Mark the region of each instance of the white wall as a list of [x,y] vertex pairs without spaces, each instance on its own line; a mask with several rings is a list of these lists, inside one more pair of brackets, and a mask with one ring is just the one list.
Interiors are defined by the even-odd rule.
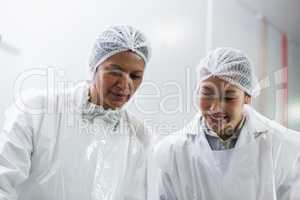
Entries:
[[[0,113],[3,113],[4,109],[12,102],[16,80],[33,68],[45,69],[49,66],[53,66],[65,71],[63,76],[56,76],[60,80],[76,81],[89,78],[87,62],[90,51],[96,35],[109,26],[116,24],[130,24],[144,31],[152,43],[152,57],[147,68],[144,85],[129,106],[130,110],[146,121],[149,127],[160,132],[170,132],[178,129],[190,119],[197,109],[193,102],[193,94],[195,86],[195,67],[205,54],[206,44],[210,42],[212,48],[219,46],[231,46],[241,49],[246,52],[255,67],[259,65],[260,19],[257,15],[241,5],[238,0],[213,1],[212,18],[207,20],[207,0],[196,1],[192,0],[183,2],[179,0],[170,2],[157,0],[142,3],[136,0],[129,3],[120,0],[106,1],[95,1],[46,0],[42,1],[30,0],[25,2],[12,0],[1,4],[0,11],[0,31],[4,43],[15,47],[20,51],[19,55],[14,55],[6,51],[0,46],[0,66],[3,74],[0,87],[1,93]],[[268,71],[272,83],[272,74],[280,65],[280,33],[270,26],[268,30]],[[299,93],[294,86],[295,77],[300,51],[291,41],[289,47],[289,73],[290,101],[294,105]],[[41,88],[46,87],[48,77],[34,76],[24,82],[24,88],[36,87]],[[265,113],[269,118],[274,118],[274,83],[268,89],[269,106]],[[206,41],[207,21],[212,23],[211,41]],[[0,115],[0,126],[3,121],[3,115]]]
[[[265,74],[261,75],[260,52],[262,32],[262,24],[261,17],[263,14],[255,12],[248,7],[242,4],[240,0],[228,0],[224,1],[212,0],[213,4],[213,18],[211,19],[212,27],[212,37],[211,44],[212,48],[220,46],[231,46],[243,50],[249,57],[256,70],[256,73],[260,81],[266,78],[269,82],[268,86],[261,91],[261,95],[254,99],[253,105],[265,115],[270,118],[279,121],[283,111],[282,100],[283,98],[281,93],[280,84],[276,82],[275,78],[276,74],[282,69],[281,58],[281,32],[268,22],[266,26],[266,42],[265,46],[266,50]],[[300,112],[300,92],[297,81],[300,73],[299,68],[300,49],[290,39],[288,42],[288,58],[289,62],[288,77],[289,75],[288,83],[289,89],[288,93],[289,105],[288,116],[289,114],[289,127],[300,131],[300,118],[298,117]],[[259,104],[259,102],[263,102],[263,104]]]
[[229,0],[223,1],[213,0],[213,17],[212,22],[213,26],[212,30],[213,30],[212,44],[213,48],[220,46],[230,46],[239,49],[243,51],[248,55],[252,62],[253,66],[258,66],[258,53],[259,41],[260,25],[258,22],[259,19],[258,16],[250,12],[245,8],[240,5],[237,0]]
[[[19,49],[19,55],[13,55],[2,49],[0,44],[0,71],[1,77],[0,92],[0,114],[13,100],[15,81],[27,71],[33,68],[44,69],[49,66],[57,67],[65,72],[63,76],[56,76],[60,80],[71,81],[84,80],[89,78],[87,62],[90,51],[96,35],[109,26],[119,24],[130,24],[144,31],[152,43],[152,57],[146,71],[144,86],[139,90],[134,101],[129,106],[130,110],[142,119],[145,119],[149,128],[156,132],[167,133],[181,128],[193,115],[197,111],[197,107],[192,104],[195,85],[195,67],[205,54],[207,44],[211,44],[212,48],[219,46],[232,46],[243,50],[250,58],[254,66],[258,66],[258,51],[260,39],[260,24],[258,16],[240,5],[237,0],[228,0],[224,1],[212,0],[212,19],[207,19],[207,0],[141,1],[136,0],[130,1],[114,0],[108,1],[90,0],[86,1],[72,0],[31,0],[23,1],[11,0],[0,3],[0,33],[3,37],[3,42]],[[289,55],[290,117],[290,126],[299,130],[299,111],[300,93],[297,81],[299,73],[300,49],[291,43],[289,47]],[[279,65],[279,33],[270,28],[268,34],[268,73],[272,73]],[[24,82],[24,88],[36,87],[41,88],[46,87],[47,77],[35,76]],[[269,108],[265,114],[272,118],[274,105],[273,98],[274,87],[269,87]],[[207,41],[206,34],[207,21],[211,22],[211,40]],[[0,117],[1,127],[3,122],[3,113]]]
[[288,77],[289,89],[288,93],[289,99],[289,106],[288,110],[289,118],[289,127],[297,130],[300,131],[300,86],[299,82],[300,72],[300,47],[293,44],[290,44],[288,49],[289,53],[289,60],[288,58],[289,66]]
[[[58,81],[72,81],[89,79],[87,60],[96,36],[110,25],[129,24],[138,28],[146,34],[152,43],[152,57],[146,71],[144,85],[138,92],[135,99],[129,105],[130,110],[146,122],[150,129],[156,133],[167,133],[181,128],[192,116],[196,112],[196,108],[192,105],[192,92],[195,86],[195,67],[205,53],[205,32],[206,0],[168,1],[155,0],[142,2],[137,0],[130,1],[115,0],[107,1],[91,0],[87,1],[71,0],[31,0],[23,1],[11,0],[0,4],[0,33],[3,37],[3,43],[13,46],[21,52],[17,55],[11,54],[0,47],[0,68],[1,74],[0,95],[0,114],[13,101],[15,81],[20,79],[25,74],[37,69],[36,73],[48,73],[48,76],[33,76],[25,80],[23,85],[24,89],[31,88],[43,88],[47,86],[47,79],[53,72]],[[49,65],[65,73],[60,76],[57,70],[48,69]],[[2,113],[0,119],[0,125],[2,126],[4,117]],[[153,184],[152,190],[155,190],[155,179],[149,184]],[[151,190],[148,195],[155,195]]]
[[[190,0],[183,2],[179,0],[171,1],[142,1],[134,0],[129,2],[120,0],[104,1],[91,0],[87,1],[72,0],[46,0],[42,1],[32,0],[24,1],[10,0],[0,4],[0,29],[4,42],[15,47],[21,51],[19,55],[10,54],[0,46],[0,68],[2,76],[0,85],[1,95],[0,112],[3,113],[4,109],[10,104],[13,99],[14,84],[23,71],[27,71],[33,68],[45,68],[49,66],[57,67],[65,72],[63,76],[56,75],[59,80],[77,81],[89,78],[87,62],[90,51],[97,34],[109,26],[119,24],[130,24],[142,30],[148,37],[152,44],[152,58],[147,68],[145,80],[145,87],[141,89],[137,95],[148,94],[159,94],[154,98],[138,98],[138,104],[130,104],[130,109],[140,117],[147,120],[148,125],[156,129],[159,125],[164,124],[179,129],[183,124],[183,119],[189,119],[196,110],[192,108],[185,108],[190,96],[190,90],[185,88],[188,81],[185,75],[187,67],[192,69],[187,76],[194,77],[193,69],[204,54],[205,45],[205,11],[206,5],[204,0]],[[24,82],[24,88],[36,87],[41,88],[46,87],[47,77],[34,76]],[[170,93],[178,96],[166,98]],[[4,120],[1,113],[0,126]],[[174,113],[163,113],[164,109]],[[144,111],[157,111],[153,114]],[[183,98],[182,103],[178,102],[179,98]],[[165,132],[170,131],[165,128]]]

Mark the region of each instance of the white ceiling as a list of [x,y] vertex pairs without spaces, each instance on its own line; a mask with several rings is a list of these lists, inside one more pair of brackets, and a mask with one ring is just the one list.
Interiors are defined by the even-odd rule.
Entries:
[[263,15],[266,16],[269,21],[277,28],[282,31],[283,31],[287,32],[290,40],[291,40],[298,45],[300,45],[300,0],[240,0],[240,1],[244,2],[255,10],[259,12]]

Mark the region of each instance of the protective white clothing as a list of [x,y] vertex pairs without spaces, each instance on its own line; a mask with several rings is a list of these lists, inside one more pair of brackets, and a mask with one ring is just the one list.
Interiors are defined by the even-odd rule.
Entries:
[[84,82],[64,93],[60,92],[52,95],[41,93],[32,95],[24,100],[24,107],[19,101],[7,111],[6,120],[0,138],[0,200],[115,200],[146,200],[146,156],[149,143],[147,132],[142,124],[125,110],[109,111],[88,102],[88,83]]
[[95,42],[94,47],[91,54],[89,64],[91,73],[95,73],[98,66],[104,61],[108,58],[118,53],[130,50],[134,52],[142,58],[143,58],[146,66],[150,57],[150,45],[145,36],[142,32],[130,26],[112,26],[99,35]]
[[276,123],[262,116],[249,106],[245,106],[245,110],[246,120],[236,145],[233,149],[222,151],[212,151],[206,139],[199,121],[202,117],[199,113],[191,123],[179,132],[173,135],[169,136],[159,143],[155,150],[156,157],[160,171],[160,179],[159,194],[160,200],[267,200],[300,200],[300,134],[294,131],[287,129]]
[[236,86],[251,96],[257,96],[259,93],[259,88],[260,90],[259,84],[249,60],[245,54],[239,50],[228,47],[221,47],[223,48],[218,48],[210,52],[206,57],[202,59],[197,69],[198,80],[199,84],[200,82],[209,78],[215,76]]

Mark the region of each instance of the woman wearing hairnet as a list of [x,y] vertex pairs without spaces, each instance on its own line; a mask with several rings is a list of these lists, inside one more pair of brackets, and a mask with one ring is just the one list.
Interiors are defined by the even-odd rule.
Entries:
[[[149,139],[143,124],[128,113],[122,106],[130,99],[142,82],[144,71],[149,58],[149,47],[145,37],[141,32],[129,26],[116,26],[108,29],[101,34],[96,41],[90,60],[90,69],[93,74],[92,81],[82,83],[64,93],[60,93],[47,96],[42,93],[31,95],[23,101],[25,106],[21,109],[13,105],[6,113],[6,120],[0,138],[0,200],[7,200],[95,200],[119,200],[123,199],[138,200],[146,200],[146,156]],[[39,108],[47,112],[32,114],[30,108]]]
[[161,200],[285,200],[300,200],[300,137],[299,133],[287,129],[273,121],[266,118],[254,110],[250,105],[251,98],[256,94],[257,83],[248,59],[241,51],[230,48],[218,48],[210,53],[207,57],[203,59],[198,69],[199,83],[198,87],[200,111],[194,118],[190,124],[176,134],[166,137],[156,148],[156,156],[160,170],[160,177],[159,196]]

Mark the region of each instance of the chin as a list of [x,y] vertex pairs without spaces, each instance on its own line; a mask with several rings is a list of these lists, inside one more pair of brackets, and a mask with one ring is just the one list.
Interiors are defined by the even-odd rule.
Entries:
[[127,102],[119,102],[121,103],[117,102],[119,103],[112,103],[110,107],[110,108],[114,110],[115,109],[119,109],[123,107]]

